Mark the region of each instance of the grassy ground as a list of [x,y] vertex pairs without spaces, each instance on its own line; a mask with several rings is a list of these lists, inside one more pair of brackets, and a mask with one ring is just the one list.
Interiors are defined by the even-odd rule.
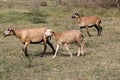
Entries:
[[[32,10],[26,7],[24,8],[19,8],[16,6],[11,9],[5,7],[1,9],[0,14],[0,45],[0,80],[119,80],[120,78],[120,25],[120,13],[118,9],[104,9],[98,8],[94,9],[88,8],[79,8],[63,6],[51,6],[52,3],[46,7],[40,7],[40,11],[44,14],[46,15],[46,23],[36,24],[32,24],[29,20],[31,17],[25,13],[28,13]],[[70,59],[70,56],[64,48],[60,48],[58,53],[59,53],[55,59],[52,59],[53,53],[52,55],[52,50],[48,47],[46,55],[42,58],[37,55],[43,51],[43,45],[42,44],[30,45],[29,44],[28,51],[32,60],[31,66],[28,65],[30,65],[29,60],[25,58],[24,54],[21,49],[22,49],[23,45],[21,44],[20,40],[13,36],[8,37],[4,38],[2,34],[7,27],[9,26],[13,26],[17,29],[19,29],[29,27],[46,27],[51,28],[56,31],[63,31],[73,29],[79,29],[77,21],[72,19],[71,18],[72,13],[77,10],[79,13],[82,12],[84,16],[89,15],[97,15],[101,17],[102,21],[103,31],[102,36],[98,37],[96,37],[96,30],[93,28],[89,29],[91,34],[92,34],[92,37],[88,37],[88,36],[85,30],[83,30],[84,37],[84,41],[86,42],[85,52],[86,56],[76,57],[76,54],[77,48],[74,44],[70,46],[71,51],[74,55],[74,57]],[[50,40],[53,44],[56,48],[56,44],[54,40]]]

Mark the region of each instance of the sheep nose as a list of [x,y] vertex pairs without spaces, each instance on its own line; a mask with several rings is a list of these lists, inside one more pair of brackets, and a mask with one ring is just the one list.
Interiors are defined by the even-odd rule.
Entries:
[[71,17],[74,18],[76,17],[72,15]]
[[3,37],[5,34],[6,33],[3,33]]
[[3,33],[3,36],[6,37],[5,33]]

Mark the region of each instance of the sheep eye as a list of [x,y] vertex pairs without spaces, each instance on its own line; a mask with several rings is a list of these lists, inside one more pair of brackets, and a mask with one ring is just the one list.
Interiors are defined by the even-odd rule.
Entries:
[[11,27],[10,29],[9,27],[8,31],[12,31]]
[[7,30],[9,31],[9,27]]

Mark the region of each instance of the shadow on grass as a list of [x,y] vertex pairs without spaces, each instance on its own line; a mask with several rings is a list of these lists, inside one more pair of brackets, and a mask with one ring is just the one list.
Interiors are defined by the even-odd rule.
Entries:
[[[62,56],[66,57],[66,56],[70,57],[70,54],[60,54],[60,56]],[[78,57],[90,55],[92,53],[84,53],[84,55],[81,55]],[[76,53],[74,54],[73,55],[73,56],[77,56],[77,53]]]
[[[46,56],[54,55],[54,52],[46,52],[43,57]],[[32,56],[40,57],[42,57],[40,56],[44,53],[42,51],[41,53],[37,53]]]
[[[38,53],[40,52],[35,52],[35,54],[29,54],[29,56],[33,57],[31,58],[38,57],[42,57],[41,54],[42,56],[43,52]],[[66,56],[70,57],[70,54],[69,53],[65,53],[59,52],[58,51],[57,56],[59,56],[68,57]],[[50,56],[54,56],[54,52],[46,52],[43,57]],[[92,54],[90,53],[84,53],[84,55],[79,55],[82,56],[86,56]],[[73,53],[73,56],[77,56],[77,53]]]
[[[30,57],[31,61],[30,62],[28,58],[26,58],[27,62],[27,64],[25,61],[25,66],[24,64],[25,68],[30,68],[35,67],[40,65],[38,64],[34,64],[34,60],[33,62],[35,56],[36,57],[41,57],[39,56],[43,53],[41,52],[42,53],[37,53],[33,55],[29,55],[32,57]],[[58,52],[57,56],[59,56],[64,58],[67,57],[65,58],[70,57],[70,54],[65,54],[61,52]],[[51,56],[53,56],[55,54],[52,52],[46,52],[44,56],[42,57]],[[83,56],[84,57],[91,54],[92,53],[83,53],[86,55]],[[77,53],[74,53],[73,56],[76,57],[77,57]],[[81,54],[79,57],[82,57],[82,56]],[[51,58],[52,58],[53,57],[51,57]]]

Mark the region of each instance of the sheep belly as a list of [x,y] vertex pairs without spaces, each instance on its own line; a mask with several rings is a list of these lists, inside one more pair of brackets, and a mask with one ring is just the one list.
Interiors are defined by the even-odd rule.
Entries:
[[68,37],[64,37],[64,38],[59,39],[58,43],[59,42],[63,44],[67,43],[68,44],[76,42],[74,38],[69,37],[68,39]]
[[37,43],[41,42],[43,38],[41,37],[35,37],[31,39],[30,42],[33,43]]

